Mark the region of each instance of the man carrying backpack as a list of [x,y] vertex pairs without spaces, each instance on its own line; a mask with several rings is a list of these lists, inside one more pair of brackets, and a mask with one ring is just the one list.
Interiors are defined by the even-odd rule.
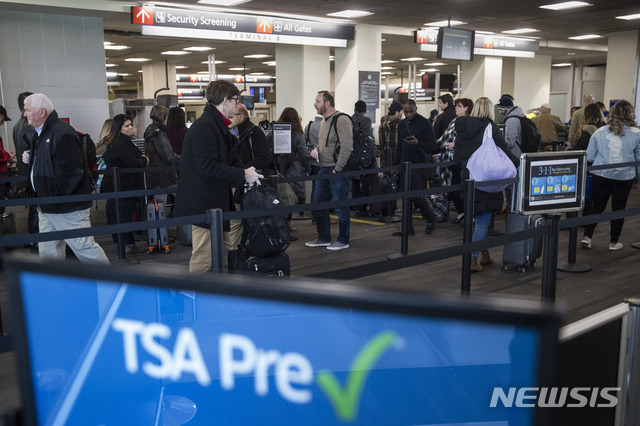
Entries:
[[521,121],[518,117],[526,117],[523,111],[519,106],[514,106],[513,99],[510,95],[503,95],[498,102],[498,110],[504,115],[505,133],[505,139],[509,148],[513,155],[519,158],[522,152],[521,146],[522,144],[522,128]]
[[[343,171],[353,150],[353,127],[352,122],[348,115],[337,115],[341,113],[335,109],[335,101],[333,95],[327,91],[319,91],[315,99],[314,105],[318,114],[325,118],[321,122],[318,137],[318,146],[311,152],[311,156],[318,161],[320,167],[318,175],[329,175]],[[336,242],[331,243],[329,210],[325,209],[311,212],[317,224],[318,239],[304,243],[309,247],[325,247],[329,250],[341,250],[349,247],[350,227],[350,215],[348,207],[339,207],[334,209],[339,219],[339,234]],[[350,181],[350,177],[339,177],[341,178],[323,179],[316,180],[313,203],[343,200],[348,198]],[[339,155],[334,161],[334,152],[338,144],[340,145]]]

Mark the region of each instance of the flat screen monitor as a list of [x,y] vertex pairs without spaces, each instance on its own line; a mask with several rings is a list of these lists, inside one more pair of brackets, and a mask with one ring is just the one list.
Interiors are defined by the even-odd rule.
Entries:
[[162,94],[157,96],[156,100],[156,104],[159,105],[169,108],[173,107],[178,106],[178,95],[166,94]]
[[254,109],[254,99],[255,99],[253,95],[242,95],[240,98],[240,103],[241,103],[250,111]]
[[400,92],[398,91],[393,93],[393,97],[392,97],[394,102],[398,102],[404,105],[407,101],[408,101],[409,97],[407,92]]
[[442,59],[448,59],[468,61],[473,60],[474,54],[474,48],[475,32],[473,31],[447,27],[440,27],[438,32],[437,49],[437,58]]
[[359,425],[419,424],[428,425],[497,424],[550,425],[534,407],[516,407],[518,401],[511,388],[544,386],[552,380],[560,317],[554,309],[536,303],[381,293],[333,282],[313,282],[302,279],[270,280],[253,276],[208,275],[195,277],[162,270],[158,264],[154,271],[136,272],[88,265],[15,258],[7,263],[12,301],[13,325],[27,425],[160,425],[164,424]]
[[552,152],[526,153],[521,155],[519,174],[519,180],[517,196],[517,210],[524,214],[555,213],[580,210],[584,207],[586,178],[587,158],[586,151],[567,151],[565,152]]

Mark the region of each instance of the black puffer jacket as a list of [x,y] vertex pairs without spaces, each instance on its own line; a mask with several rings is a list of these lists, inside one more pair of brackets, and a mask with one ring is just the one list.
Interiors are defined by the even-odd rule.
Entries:
[[[181,157],[174,152],[166,132],[166,128],[155,122],[148,126],[144,133],[145,145],[145,151],[149,161],[149,167],[155,167],[176,166],[180,164]],[[176,171],[164,171],[162,172],[151,172],[147,173],[147,188],[165,188],[177,184],[177,175]]]
[[[516,167],[519,167],[519,158],[515,157],[508,148],[506,142],[500,133],[496,124],[488,118],[468,117],[458,117],[455,122],[455,129],[457,134],[454,149],[454,161],[461,171],[461,181],[464,182],[469,176],[469,172],[466,166],[469,159],[476,150],[482,145],[483,141],[484,131],[488,124],[491,124],[493,138],[497,147],[503,150]],[[474,214],[501,210],[503,201],[502,192],[492,193],[481,191],[476,189],[474,200]]]
[[[91,193],[89,181],[85,173],[83,153],[79,137],[75,130],[68,124],[58,118],[58,115],[54,109],[45,122],[41,134],[35,139],[30,151],[29,166],[29,175],[33,177],[32,184],[35,189],[36,197],[60,196],[86,194]],[[65,213],[90,208],[93,203],[89,200],[62,204],[39,204],[40,209],[46,213]]]
[[[112,168],[116,166],[123,168],[144,168],[147,164],[147,160],[133,142],[129,136],[120,133],[116,139],[108,146],[103,156],[107,169],[104,176],[101,192],[114,192],[114,186]],[[120,191],[126,191],[144,189],[144,179],[142,171],[138,173],[121,173],[120,178]]]

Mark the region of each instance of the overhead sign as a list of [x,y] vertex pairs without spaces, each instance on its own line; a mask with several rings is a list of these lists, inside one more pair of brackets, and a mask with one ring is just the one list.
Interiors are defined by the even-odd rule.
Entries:
[[[239,75],[225,75],[219,74],[216,79],[237,83],[241,83],[272,84],[276,82],[273,76],[253,76],[249,75],[245,76]],[[208,74],[176,74],[176,83],[209,83],[209,78]]]
[[[475,32],[474,54],[489,56],[520,57],[524,57],[533,58],[539,49],[539,41],[522,39],[490,34],[481,34]],[[414,34],[416,43],[420,45],[420,51],[437,52],[438,28],[423,28],[418,30]]]
[[347,41],[354,39],[354,26],[323,22],[309,21],[268,16],[244,15],[158,7],[132,7],[132,23],[142,25],[142,34],[147,35],[229,40],[339,47],[346,47]]
[[370,118],[372,122],[376,122],[376,109],[379,108],[380,86],[380,73],[372,71],[359,71],[359,99],[365,102],[367,106],[366,116]]

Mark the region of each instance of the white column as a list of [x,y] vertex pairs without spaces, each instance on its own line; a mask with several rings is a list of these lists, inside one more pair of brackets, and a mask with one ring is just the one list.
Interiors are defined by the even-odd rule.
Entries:
[[317,92],[323,90],[330,90],[330,75],[329,48],[318,46],[280,45],[276,46],[276,116],[276,120],[285,107],[294,107],[303,118],[303,126],[317,115],[313,105]]
[[551,56],[545,55],[536,55],[535,58],[515,58],[514,90],[511,94],[515,97],[514,104],[521,107],[525,114],[531,109],[540,107],[541,104],[549,102],[550,98],[551,74]]
[[162,88],[169,88],[169,90],[165,90],[158,93],[159,94],[177,94],[177,88],[175,64],[169,61],[166,70],[165,67],[165,61],[160,62],[148,63],[142,65],[143,77],[143,98],[148,99],[153,99],[156,91]]
[[[635,30],[608,34],[608,43],[607,64],[605,80],[604,97],[603,101],[609,110],[609,100],[614,100],[625,99],[633,103],[638,95],[639,53],[638,55],[640,42],[639,37],[640,31]],[[636,109],[640,106],[636,104]]]
[[503,57],[487,56],[476,56],[474,61],[469,62],[467,61],[462,62],[461,70],[462,78],[462,97],[471,99],[474,101],[480,97],[487,97],[496,103],[501,94],[501,88],[503,61]]
[[[381,50],[381,37],[382,32],[380,27],[368,25],[358,25],[355,29],[355,39],[349,42],[347,48],[335,48],[335,85],[336,109],[352,115],[355,102],[358,100],[359,78],[359,71],[367,71],[380,72]],[[379,122],[380,115],[379,107],[376,111],[376,117]]]

